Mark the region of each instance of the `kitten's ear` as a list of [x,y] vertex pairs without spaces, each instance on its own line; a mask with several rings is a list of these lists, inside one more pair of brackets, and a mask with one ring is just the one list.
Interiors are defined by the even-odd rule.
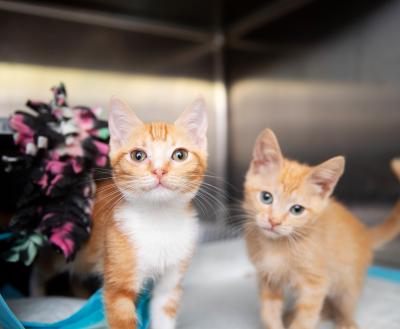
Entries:
[[400,158],[394,158],[393,160],[392,158],[391,165],[392,171],[394,172],[398,179],[399,181],[400,179]]
[[204,99],[202,97],[198,97],[190,106],[188,106],[185,110],[175,122],[175,125],[179,125],[187,130],[195,143],[200,147],[198,148],[206,149],[207,145],[207,129],[208,125],[206,108]]
[[339,179],[342,175],[344,171],[345,165],[345,158],[342,156],[337,156],[330,159],[315,167],[312,171],[309,177],[310,182],[316,187],[318,193],[323,197],[330,196],[334,189]]
[[112,149],[117,149],[123,146],[129,137],[131,133],[133,128],[138,126],[143,125],[143,122],[138,118],[130,107],[123,101],[115,97],[112,97],[110,103],[109,122],[110,140],[110,144]]
[[275,135],[271,129],[264,129],[258,137],[255,144],[253,151],[253,155],[252,164],[254,170],[258,171],[261,169],[265,169],[269,171],[275,170],[280,168],[283,162],[283,156],[277,139]]

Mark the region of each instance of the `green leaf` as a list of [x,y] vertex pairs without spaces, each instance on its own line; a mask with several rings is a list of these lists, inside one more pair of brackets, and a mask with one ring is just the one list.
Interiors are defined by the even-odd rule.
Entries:
[[18,262],[19,260],[19,253],[11,252],[9,255],[4,258],[6,261],[11,262]]
[[45,240],[45,237],[41,234],[37,233],[33,233],[30,237],[30,240],[35,244],[39,246],[42,246]]

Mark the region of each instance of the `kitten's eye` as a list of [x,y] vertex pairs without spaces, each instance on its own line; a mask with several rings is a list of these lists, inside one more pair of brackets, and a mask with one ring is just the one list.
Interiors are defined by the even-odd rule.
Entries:
[[187,159],[188,155],[188,151],[184,149],[180,148],[175,150],[172,155],[172,159],[176,161],[183,161]]
[[302,214],[305,210],[306,209],[302,206],[297,204],[295,205],[290,208],[290,212],[294,215],[298,215],[297,216]]
[[144,161],[147,157],[147,155],[144,151],[140,150],[135,150],[130,153],[130,155],[131,159],[138,162]]
[[260,197],[261,197],[261,201],[266,204],[272,204],[273,200],[273,197],[271,193],[264,191],[262,191]]

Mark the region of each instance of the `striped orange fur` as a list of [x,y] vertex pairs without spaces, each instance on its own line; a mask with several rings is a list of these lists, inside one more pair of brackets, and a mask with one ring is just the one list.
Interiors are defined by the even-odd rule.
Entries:
[[[107,317],[110,327],[114,329],[136,329],[135,300],[147,278],[157,278],[151,305],[151,322],[154,329],[173,329],[181,295],[181,281],[193,253],[197,225],[195,209],[190,204],[201,184],[207,167],[206,119],[202,101],[197,101],[173,124],[161,122],[143,124],[124,103],[114,99],[110,117],[112,179],[99,184],[93,216],[93,225],[90,239],[78,256],[74,263],[74,273],[98,272],[104,275],[104,295]],[[187,158],[181,161],[172,156],[177,149],[187,151]],[[137,150],[146,154],[145,158],[139,161],[134,158]]]

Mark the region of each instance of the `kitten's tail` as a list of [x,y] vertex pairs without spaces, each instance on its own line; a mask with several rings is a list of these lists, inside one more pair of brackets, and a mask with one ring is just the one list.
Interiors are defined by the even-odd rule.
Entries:
[[[374,227],[370,228],[369,232],[372,243],[374,249],[379,247],[385,244],[395,238],[400,232],[400,200],[396,202],[396,203],[388,218],[381,224]],[[400,181],[400,158],[392,159],[391,166],[393,171]]]
[[391,212],[388,218],[381,224],[373,227],[369,229],[369,232],[372,243],[373,249],[378,248],[383,245],[395,238],[400,232],[400,201],[397,201],[394,208]]

